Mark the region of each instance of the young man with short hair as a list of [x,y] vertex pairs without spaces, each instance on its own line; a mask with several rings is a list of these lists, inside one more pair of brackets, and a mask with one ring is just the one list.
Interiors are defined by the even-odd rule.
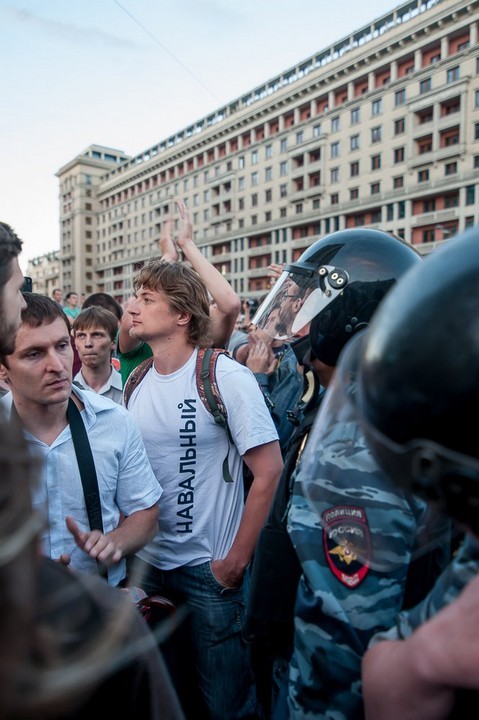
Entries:
[[[40,483],[33,490],[33,504],[49,520],[42,536],[44,554],[89,573],[98,573],[98,561],[108,567],[108,583],[118,586],[126,577],[126,557],[137,551],[152,538],[157,528],[158,501],[163,491],[151,469],[139,431],[128,412],[122,407],[108,399],[72,386],[72,350],[68,322],[61,308],[50,298],[34,293],[25,293],[26,307],[22,313],[22,323],[17,333],[14,351],[0,357],[0,377],[7,381],[11,391],[0,400],[0,404],[13,416],[18,415],[32,451],[43,460]],[[83,456],[77,457],[73,440],[72,421],[77,409],[81,412],[96,469],[104,532],[90,527],[79,465],[84,462]]]
[[122,382],[120,373],[113,367],[111,362],[112,354],[116,347],[116,338],[118,330],[118,320],[110,311],[98,306],[93,305],[81,311],[73,323],[72,331],[75,345],[82,364],[80,370],[75,376],[73,381],[78,387],[92,390],[122,405]]

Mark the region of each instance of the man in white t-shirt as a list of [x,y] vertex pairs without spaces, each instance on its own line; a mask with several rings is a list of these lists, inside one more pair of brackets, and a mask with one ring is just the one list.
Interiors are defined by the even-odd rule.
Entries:
[[[128,407],[140,428],[152,467],[163,488],[158,535],[137,554],[141,571],[146,573],[142,586],[148,594],[160,593],[186,605],[189,611],[186,623],[187,648],[182,657],[183,664],[192,657],[195,668],[191,674],[182,666],[181,682],[173,675],[186,717],[208,717],[214,720],[262,717],[256,698],[249,651],[242,637],[249,580],[248,568],[259,532],[266,518],[282,468],[282,461],[277,432],[252,371],[225,355],[218,356],[216,378],[221,397],[226,407],[231,439],[225,429],[217,424],[200,399],[196,379],[197,347],[209,345],[210,318],[208,292],[199,275],[185,264],[154,259],[145,265],[135,279],[136,298],[127,310],[132,316],[131,336],[150,344],[155,362],[131,395]],[[252,472],[253,480],[245,500],[243,477],[243,460]],[[225,480],[222,468],[226,455],[233,482]]]

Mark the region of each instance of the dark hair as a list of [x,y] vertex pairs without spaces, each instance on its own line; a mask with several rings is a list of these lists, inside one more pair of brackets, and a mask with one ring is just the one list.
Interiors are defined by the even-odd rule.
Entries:
[[168,262],[154,258],[147,262],[135,277],[134,284],[135,292],[143,287],[160,293],[173,311],[190,314],[191,318],[187,328],[187,339],[191,344],[203,347],[208,347],[210,343],[210,333],[211,323],[208,291],[204,282],[196,271],[180,262]]
[[8,224],[0,222],[0,288],[7,283],[11,276],[10,263],[11,260],[20,254],[22,247],[22,242]]
[[82,310],[74,320],[72,326],[74,333],[78,331],[90,329],[95,326],[99,326],[105,329],[109,335],[112,341],[115,341],[118,330],[118,321],[114,314],[108,310],[102,307],[93,305]]
[[123,309],[119,302],[117,302],[113,296],[104,292],[99,292],[89,295],[84,301],[82,307],[84,309],[93,306],[98,306],[108,310],[116,316],[119,322],[122,319]]
[[[23,296],[26,302],[26,307],[22,310],[21,317],[22,324],[35,328],[39,327],[43,324],[50,324],[60,317],[64,321],[67,328],[68,335],[70,336],[71,330],[69,320],[62,308],[56,301],[42,294],[26,292]],[[7,364],[6,359],[14,350],[6,355],[0,354],[0,363]]]

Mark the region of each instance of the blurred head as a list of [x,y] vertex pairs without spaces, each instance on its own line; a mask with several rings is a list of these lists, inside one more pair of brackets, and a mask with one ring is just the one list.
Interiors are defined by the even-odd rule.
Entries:
[[354,344],[340,364],[355,375],[357,383],[356,411],[377,462],[393,480],[439,506],[479,535],[479,447],[474,419],[479,401],[479,288],[477,281],[479,270],[479,230],[475,227],[441,247],[399,281],[382,304],[367,333]]
[[15,334],[21,320],[20,315],[25,303],[21,290],[24,278],[18,262],[18,257],[22,248],[22,242],[17,236],[9,225],[0,222],[0,353],[5,354],[13,350]]
[[70,291],[72,292],[68,292],[65,298],[65,301],[68,306],[72,308],[76,308],[78,306],[79,302],[79,296],[76,292]]
[[330,367],[334,367],[342,349],[355,333],[367,326],[381,300],[398,278],[413,266],[421,261],[421,256],[408,244],[401,239],[385,232],[366,228],[339,231],[326,236],[316,242],[303,253],[297,262],[287,266],[253,319],[253,323],[269,328],[271,316],[280,303],[279,317],[275,329],[275,337],[285,337],[291,340],[309,335],[309,345],[302,342],[302,352],[310,351],[313,358]]
[[63,293],[61,289],[59,288],[55,288],[52,292],[52,297],[57,303],[61,304],[62,302],[63,297]]
[[[167,262],[155,258],[148,262],[139,272],[134,281],[134,287],[137,298],[128,308],[130,314],[137,313],[141,305],[141,319],[145,318],[143,332],[154,332],[154,326],[162,323],[162,317],[150,316],[142,298],[147,290],[158,294],[171,313],[190,317],[185,318],[186,337],[189,343],[205,347],[210,344],[210,333],[211,321],[208,291],[205,284],[196,271],[181,262]],[[146,327],[146,316],[148,316],[150,331]]]

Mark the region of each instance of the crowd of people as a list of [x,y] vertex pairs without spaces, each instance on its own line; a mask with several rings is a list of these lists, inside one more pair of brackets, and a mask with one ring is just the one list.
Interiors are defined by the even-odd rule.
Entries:
[[[447,720],[477,715],[479,679],[474,621],[479,608],[479,458],[471,416],[479,391],[474,369],[478,352],[477,229],[456,237],[425,259],[405,240],[370,228],[337,231],[316,241],[292,264],[271,265],[272,287],[252,312],[196,246],[186,204],[177,200],[177,228],[172,217],[163,223],[158,256],[145,263],[134,279],[134,295],[122,306],[106,292],[85,297],[55,289],[51,296],[22,292],[23,278],[18,261],[22,243],[8,223],[0,223],[0,447],[3,483],[0,508],[0,601],[3,644],[0,653],[0,711],[3,718],[81,718],[103,699],[109,708],[153,720],[300,720],[313,717],[328,720]],[[197,354],[205,347],[223,348],[211,371],[226,422],[226,429],[209,410],[197,373]],[[168,609],[170,620],[151,621],[139,611],[144,598],[157,598]]]

